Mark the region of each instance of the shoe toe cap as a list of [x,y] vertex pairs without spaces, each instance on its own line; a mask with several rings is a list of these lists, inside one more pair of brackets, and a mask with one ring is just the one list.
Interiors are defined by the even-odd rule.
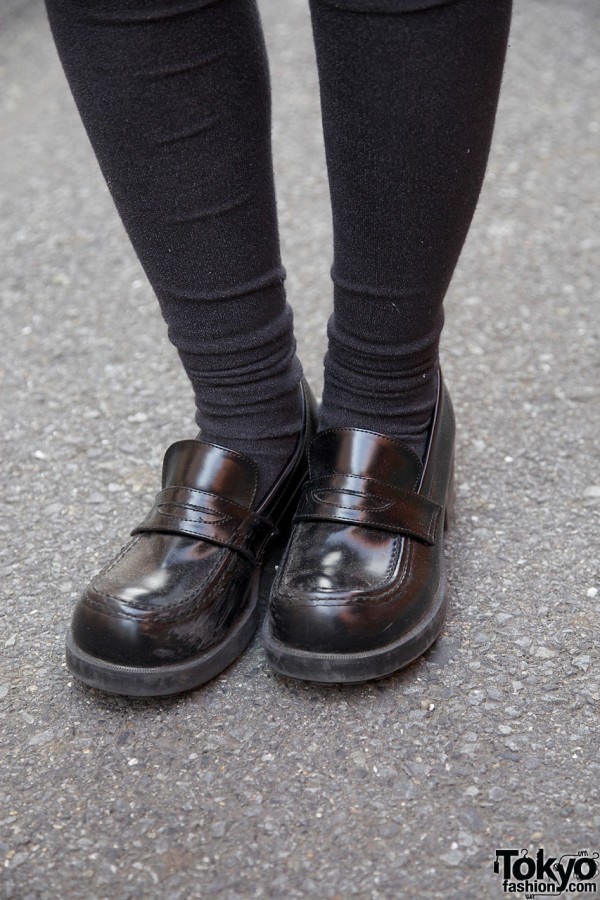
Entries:
[[90,586],[79,600],[74,612],[71,625],[71,634],[77,648],[90,656],[112,664],[140,667],[149,667],[176,660],[175,650],[169,650],[169,642],[165,641],[166,634],[161,634],[156,622],[148,613],[130,606],[114,598],[97,592],[94,588]]
[[220,596],[222,603],[211,603],[211,575],[224,553],[223,548],[208,547],[204,553],[199,542],[177,536],[157,535],[142,535],[132,540],[109,566],[96,577],[80,597],[73,614],[71,634],[77,648],[90,656],[113,664],[137,667],[153,667],[182,661],[217,642],[232,603],[227,596]]
[[384,614],[377,599],[388,583],[398,561],[400,546],[398,541],[381,532],[351,527],[342,528],[323,523],[306,523],[296,528],[271,599],[269,625],[274,636],[283,643],[315,652],[358,652],[378,645],[389,623],[388,615]]
[[385,603],[379,602],[368,593],[356,591],[352,596],[322,590],[283,596],[275,594],[270,603],[268,626],[271,633],[276,640],[291,647],[316,653],[358,653],[373,650],[389,642],[397,630],[405,625],[402,615],[395,615],[392,619]]

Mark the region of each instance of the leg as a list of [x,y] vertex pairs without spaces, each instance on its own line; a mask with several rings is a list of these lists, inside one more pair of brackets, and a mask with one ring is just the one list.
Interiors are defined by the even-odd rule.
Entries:
[[400,438],[421,457],[435,400],[439,338],[443,322],[443,298],[457,262],[479,196],[490,145],[504,59],[510,15],[510,1],[457,0],[447,4],[423,0],[310,0],[318,67],[334,229],[334,313],[330,321],[321,427],[344,426],[367,428]]
[[170,334],[193,385],[202,438],[252,455],[260,468],[260,494],[267,490],[291,452],[300,427],[299,383],[302,371],[295,355],[291,312],[285,301],[277,228],[271,154],[269,73],[261,25],[254,0],[105,0],[47,0],[48,13],[61,60],[84,124],[125,227],[160,302]]
[[255,0],[46,0],[51,24],[74,97],[122,219],[159,299],[165,319],[195,390],[202,440],[176,441],[165,454],[162,489],[153,507],[121,552],[95,577],[79,599],[67,639],[67,662],[72,672],[83,682],[110,692],[141,696],[169,694],[199,686],[232,662],[250,640],[257,624],[258,588],[267,545],[278,527],[282,529],[306,472],[305,450],[316,416],[295,355],[291,313],[285,302],[277,229],[270,141],[270,97],[265,50]]
[[454,423],[452,406],[438,368],[438,343],[443,321],[443,298],[473,215],[488,155],[508,33],[511,0],[310,0],[319,74],[334,231],[334,313],[330,323],[320,430],[310,449],[311,482],[306,483],[288,548],[274,585],[263,635],[268,658],[277,670],[293,677],[326,682],[355,682],[381,677],[409,664],[435,640],[442,627],[447,607],[443,528],[452,506]]

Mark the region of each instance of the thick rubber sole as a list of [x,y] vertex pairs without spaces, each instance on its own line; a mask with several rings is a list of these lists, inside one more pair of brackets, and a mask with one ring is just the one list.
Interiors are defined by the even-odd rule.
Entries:
[[115,664],[89,655],[77,645],[69,628],[66,639],[66,660],[69,671],[79,680],[89,686],[105,692],[133,697],[155,697],[172,695],[194,689],[211,680],[236,660],[252,639],[258,624],[258,603],[261,569],[256,569],[250,586],[251,596],[248,608],[222,642],[206,651],[180,663],[162,665],[157,667],[137,667]]
[[262,638],[266,657],[270,665],[278,674],[301,680],[318,683],[341,684],[359,683],[383,678],[407,666],[423,654],[434,642],[439,635],[445,619],[447,608],[446,578],[444,573],[427,618],[419,621],[414,628],[396,641],[370,651],[355,653],[323,653],[301,650],[280,642],[271,633],[268,618],[263,623]]

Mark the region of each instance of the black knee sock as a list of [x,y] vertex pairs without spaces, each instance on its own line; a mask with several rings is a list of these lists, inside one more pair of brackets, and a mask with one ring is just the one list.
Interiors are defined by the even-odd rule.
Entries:
[[367,428],[398,437],[422,455],[436,391],[439,338],[443,322],[443,299],[475,209],[487,161],[509,29],[511,0],[452,0],[309,0],[319,73],[322,112],[334,227],[334,313],[329,324],[329,342],[320,428],[342,426]]
[[259,463],[261,492],[272,482],[293,447],[300,424],[299,385],[301,369],[295,354],[291,312],[285,301],[277,228],[271,152],[269,71],[255,0],[60,0],[47,0],[47,9],[59,54],[84,124],[128,234],[160,302],[170,334],[195,390],[198,424],[205,439],[248,453]]

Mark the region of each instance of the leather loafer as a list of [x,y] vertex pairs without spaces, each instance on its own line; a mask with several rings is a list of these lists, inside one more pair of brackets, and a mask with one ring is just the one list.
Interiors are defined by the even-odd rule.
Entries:
[[288,545],[275,580],[263,629],[263,641],[268,661],[279,674],[316,682],[349,683],[381,678],[409,664],[426,650],[440,633],[446,611],[446,583],[443,533],[452,512],[453,496],[454,416],[451,402],[440,373],[436,403],[423,464],[412,451],[394,439],[373,432],[347,428],[326,430],[315,437],[309,449],[309,480],[305,483]]
[[134,536],[115,558],[94,579],[77,603],[66,644],[67,667],[80,681],[104,691],[131,696],[161,696],[192,689],[209,680],[235,660],[249,642],[256,629],[259,582],[265,554],[275,534],[289,528],[307,472],[306,449],[315,431],[316,407],[309,387],[303,382],[303,426],[294,452],[267,496],[256,507],[257,469],[252,460],[232,450],[199,440],[182,440],[170,446],[164,458],[162,488],[145,520],[130,533]]

